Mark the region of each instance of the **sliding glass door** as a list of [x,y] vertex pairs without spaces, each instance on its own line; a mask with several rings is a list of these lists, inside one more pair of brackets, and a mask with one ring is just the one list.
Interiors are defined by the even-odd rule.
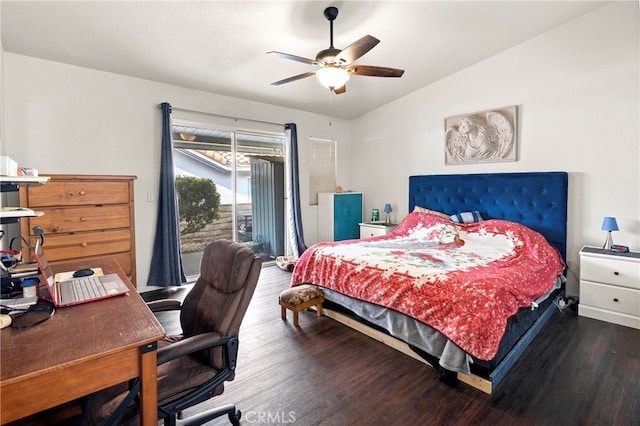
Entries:
[[179,207],[183,263],[186,276],[198,275],[202,250],[207,243],[216,239],[230,239],[246,244],[265,261],[274,260],[276,256],[285,255],[285,178],[284,135],[221,129],[173,122],[174,162]]

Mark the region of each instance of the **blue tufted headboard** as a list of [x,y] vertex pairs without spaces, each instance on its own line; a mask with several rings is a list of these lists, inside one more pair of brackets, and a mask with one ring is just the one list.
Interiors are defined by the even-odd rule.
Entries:
[[413,211],[415,205],[450,214],[468,211],[479,211],[484,219],[502,219],[520,223],[544,235],[559,251],[566,260],[568,176],[566,172],[524,172],[522,173],[511,173],[428,175],[413,176],[409,177],[409,212]]

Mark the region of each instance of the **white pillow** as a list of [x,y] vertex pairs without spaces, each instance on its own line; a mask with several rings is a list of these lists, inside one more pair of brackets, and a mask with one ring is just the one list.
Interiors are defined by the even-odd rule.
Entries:
[[461,212],[450,216],[451,220],[458,223],[472,223],[479,222],[484,220],[481,215],[479,211],[474,211],[470,212]]

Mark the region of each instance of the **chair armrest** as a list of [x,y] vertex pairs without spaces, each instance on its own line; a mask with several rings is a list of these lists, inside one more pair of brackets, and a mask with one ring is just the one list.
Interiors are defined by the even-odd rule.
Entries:
[[161,300],[158,300],[147,302],[147,305],[152,312],[156,312],[177,310],[181,310],[181,301],[172,299],[165,299]]
[[160,365],[169,361],[207,349],[220,346],[225,347],[225,353],[229,350],[232,343],[235,342],[235,351],[237,351],[237,336],[222,336],[213,332],[196,335],[179,341],[158,349],[157,354],[157,364]]
[[[165,403],[159,403],[158,412],[167,414],[176,413],[211,398],[219,386],[234,376],[238,353],[238,336],[221,336],[214,332],[210,332],[190,337],[183,340],[158,349],[158,365],[166,362],[204,349],[222,346],[224,362],[224,368],[217,370],[216,374],[204,383],[189,391],[177,399],[172,399]],[[197,421],[192,424],[202,424]]]

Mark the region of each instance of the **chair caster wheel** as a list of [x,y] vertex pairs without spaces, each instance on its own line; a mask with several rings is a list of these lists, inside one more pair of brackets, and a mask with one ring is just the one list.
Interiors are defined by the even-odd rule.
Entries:
[[235,426],[239,426],[240,425],[240,421],[241,415],[242,414],[240,410],[236,410],[235,413],[229,413],[228,417],[231,424]]

